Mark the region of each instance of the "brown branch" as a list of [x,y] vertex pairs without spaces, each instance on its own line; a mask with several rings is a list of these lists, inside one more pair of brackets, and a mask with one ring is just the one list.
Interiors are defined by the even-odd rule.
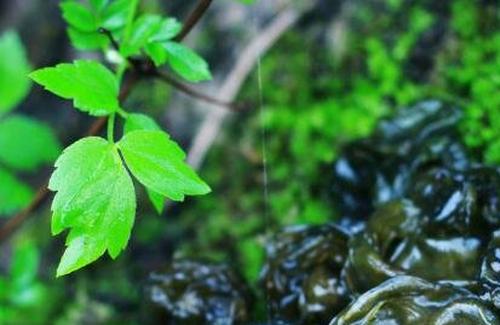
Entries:
[[[240,52],[240,56],[218,92],[218,96],[227,100],[234,100],[242,86],[256,64],[258,64],[259,58],[264,55],[279,38],[297,22],[300,17],[301,12],[292,9],[288,9],[277,15],[264,29],[257,33],[254,39]],[[193,139],[188,154],[187,160],[190,165],[196,169],[200,167],[209,149],[214,142],[218,134],[223,122],[228,117],[228,112],[214,107],[205,118]]]
[[174,39],[174,41],[179,42],[183,40],[190,32],[193,28],[199,21],[206,11],[212,2],[212,0],[198,0],[198,2],[193,10],[186,20],[181,31]]
[[[33,211],[34,211],[46,200],[50,193],[48,189],[48,181],[46,181],[37,191],[34,198],[28,206],[20,212],[8,220],[0,229],[0,244],[6,240],[26,221]],[[194,10],[186,20],[180,33],[175,39],[177,41],[182,41],[197,23],[201,18],[208,8],[212,1],[213,0],[200,0],[198,4]],[[120,102],[124,102],[139,79],[137,72],[139,71],[133,70],[135,71],[126,82],[123,86],[119,95]],[[107,117],[102,117],[95,121],[90,127],[86,134],[89,136],[99,134],[107,123]],[[116,48],[118,44],[111,44]],[[106,33],[106,29],[100,32]],[[112,38],[112,34],[108,34]]]
[[32,211],[36,210],[45,200],[48,196],[50,192],[47,187],[49,183],[45,183],[44,185],[40,187],[28,207],[27,207],[12,218],[7,221],[0,229],[0,243],[7,239],[28,217]]
[[188,86],[169,74],[163,71],[155,70],[154,74],[153,76],[169,84],[178,90],[194,98],[196,98],[214,105],[236,111],[237,110],[242,110],[242,106],[234,103],[230,101],[224,101],[210,96],[200,92],[193,88]]

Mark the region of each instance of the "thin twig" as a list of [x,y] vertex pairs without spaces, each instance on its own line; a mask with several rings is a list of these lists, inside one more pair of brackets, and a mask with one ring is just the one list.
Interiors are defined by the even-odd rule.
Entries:
[[[258,61],[277,40],[299,20],[300,13],[293,9],[288,9],[279,14],[261,31],[257,35],[240,54],[239,58],[231,72],[226,78],[220,90],[217,92],[219,97],[229,101],[234,100],[245,81]],[[190,165],[196,169],[200,167],[208,150],[214,142],[223,122],[228,115],[228,112],[215,107],[208,114],[199,129],[193,140],[189,150],[187,160]]]
[[188,86],[169,74],[163,71],[156,70],[154,77],[155,77],[169,84],[178,90],[190,96],[212,104],[221,107],[236,111],[241,109],[241,105],[237,105],[229,101],[223,101],[200,92],[191,87]]
[[174,39],[174,41],[179,42],[183,40],[190,32],[193,28],[199,21],[209,7],[213,0],[199,0],[194,9],[188,17],[185,22],[181,31]]
[[111,43],[111,44],[114,49],[114,50],[119,51],[119,47],[120,48],[119,44],[114,37],[111,32],[107,29],[100,27],[98,30],[98,32],[104,35],[108,38]]
[[0,243],[5,240],[27,219],[31,212],[37,209],[45,200],[48,196],[49,192],[48,187],[48,183],[46,183],[40,187],[28,207],[27,207],[12,218],[7,221],[0,229]]

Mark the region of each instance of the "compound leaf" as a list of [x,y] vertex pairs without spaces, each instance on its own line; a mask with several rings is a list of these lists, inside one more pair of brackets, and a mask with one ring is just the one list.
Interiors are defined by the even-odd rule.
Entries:
[[171,140],[167,134],[161,131],[138,130],[126,134],[118,144],[127,165],[134,176],[144,185],[151,190],[176,201],[182,201],[185,195],[202,195],[210,192],[209,186],[201,180],[192,168],[184,162],[185,154],[182,150],[175,142]]
[[52,232],[55,236],[67,228],[71,228],[66,241],[67,248],[57,269],[57,276],[61,276],[72,272],[94,261],[107,251],[112,258],[116,258],[125,247],[129,239],[134,220],[136,204],[133,183],[122,163],[119,155],[114,145],[101,138],[95,137],[90,137],[80,140],[66,149],[56,163],[56,170],[49,181],[49,188],[57,192],[52,205]]
[[30,76],[33,80],[43,86],[49,91],[65,99],[72,99],[76,108],[95,116],[101,116],[116,112],[119,108],[118,94],[119,90],[118,81],[111,71],[98,62],[89,60],[78,60],[71,64],[65,63],[52,67],[40,69],[31,73]]
[[31,69],[27,59],[24,47],[17,33],[9,31],[0,36],[0,115],[11,110],[23,100],[29,91],[31,83],[27,75]]
[[113,1],[105,0],[90,0],[90,6],[75,0],[66,0],[61,5],[61,9],[64,17],[69,26],[68,33],[72,43],[77,49],[85,50],[102,49],[109,45],[109,39],[104,35],[99,32],[99,28],[104,28],[112,32],[115,37],[119,38],[121,31],[126,24],[130,13],[136,2],[128,0],[117,0]]
[[12,115],[0,120],[0,162],[13,169],[27,171],[31,171],[45,163],[52,163],[60,153],[61,149],[58,141],[50,127],[36,120],[27,117],[15,115]]

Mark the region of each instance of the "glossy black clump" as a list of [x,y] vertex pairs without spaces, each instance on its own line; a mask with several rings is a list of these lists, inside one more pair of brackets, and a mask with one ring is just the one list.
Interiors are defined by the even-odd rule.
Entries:
[[[334,165],[333,198],[342,215],[341,223],[348,231],[348,235],[332,225],[304,227],[278,234],[270,245],[270,260],[264,273],[274,318],[292,320],[297,324],[327,324],[331,319],[331,324],[499,324],[498,308],[500,304],[500,232],[494,233],[500,226],[500,173],[498,169],[481,165],[469,158],[464,146],[460,143],[456,127],[461,115],[458,109],[438,101],[423,101],[381,122],[371,137],[348,144]],[[323,293],[317,283],[334,283],[336,288],[342,288],[341,299],[331,300],[342,303],[331,304],[314,301],[306,308],[300,308],[311,288],[309,278],[313,278],[312,292]],[[314,279],[315,268],[321,268],[326,277]],[[330,266],[323,262],[336,257],[339,262]],[[343,246],[347,251],[338,251]],[[310,319],[312,309],[316,311]]]
[[244,324],[249,321],[249,314],[251,306],[251,296],[241,277],[226,265],[218,265],[187,260],[176,260],[165,271],[150,274],[150,284],[147,289],[149,299],[153,306],[155,317],[159,318],[158,323],[167,324],[182,324],[191,325],[208,324],[221,325]]
[[461,170],[467,168],[470,164],[463,145],[457,141],[459,136],[455,126],[462,116],[459,109],[434,100],[421,102],[411,107],[403,109],[395,117],[381,121],[371,137],[353,142],[347,145],[334,165],[333,190],[333,195],[337,208],[348,223],[358,220],[364,220],[369,217],[376,207],[382,203],[403,197],[409,187],[413,187],[412,180],[417,172],[432,166],[441,166]]
[[263,288],[267,294],[268,306],[275,322],[297,322],[305,324],[319,324],[328,322],[331,312],[338,312],[348,304],[350,300],[346,286],[340,279],[340,274],[347,255],[347,247],[349,236],[339,228],[330,223],[325,225],[305,227],[301,226],[290,227],[277,234],[275,240],[268,247],[268,262],[263,271]]
[[482,302],[479,297],[464,289],[448,285],[435,284],[417,277],[407,276],[397,276],[388,280],[358,297],[355,302],[345,309],[331,321],[329,325],[362,324],[387,324],[410,325],[416,324],[437,325],[490,325],[499,323],[496,309]]
[[[381,325],[392,324],[465,325],[500,324],[500,171],[497,167],[485,166],[470,159],[456,132],[461,110],[438,101],[423,101],[409,108],[403,109],[392,118],[381,121],[371,137],[348,144],[334,165],[333,198],[341,214],[340,225],[331,224],[289,227],[275,234],[267,246],[268,259],[261,276],[261,286],[267,307],[269,323],[287,325],[332,324]],[[150,288],[150,299],[165,312],[172,324],[247,324],[250,318],[250,301],[248,291],[234,272],[224,266],[209,265],[186,261],[176,261],[166,272],[152,276],[154,283]]]

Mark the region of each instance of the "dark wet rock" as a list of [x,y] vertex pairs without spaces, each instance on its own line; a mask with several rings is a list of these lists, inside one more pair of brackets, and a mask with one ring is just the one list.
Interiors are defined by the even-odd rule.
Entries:
[[148,298],[155,307],[155,313],[160,315],[161,323],[170,324],[202,325],[207,324],[223,325],[244,324],[248,322],[251,303],[251,296],[241,277],[227,266],[211,264],[185,260],[176,260],[164,272],[150,274],[150,284],[147,290]]
[[262,279],[268,300],[271,315],[278,321],[293,322],[300,324],[325,324],[331,317],[331,312],[338,312],[350,302],[345,284],[340,280],[340,273],[347,254],[347,244],[349,237],[343,230],[331,224],[318,226],[302,226],[290,227],[279,233],[268,247],[268,261],[263,272]]
[[441,325],[488,325],[499,324],[498,311],[482,301],[478,296],[465,289],[446,284],[435,284],[416,277],[408,276],[396,276],[373,288],[360,296],[339,314],[332,319],[329,325],[336,325],[355,324],[359,325],[378,324],[389,324],[408,325],[412,324]]
[[462,116],[459,109],[436,100],[429,100],[420,102],[411,107],[403,109],[393,118],[382,120],[371,137],[350,143],[343,150],[342,154],[334,165],[333,188],[333,196],[337,207],[345,219],[364,220],[371,214],[378,205],[396,199],[402,198],[411,184],[412,177],[417,173],[424,171],[434,166],[442,166],[461,171],[470,165],[463,145],[457,141],[459,137],[455,126]]

